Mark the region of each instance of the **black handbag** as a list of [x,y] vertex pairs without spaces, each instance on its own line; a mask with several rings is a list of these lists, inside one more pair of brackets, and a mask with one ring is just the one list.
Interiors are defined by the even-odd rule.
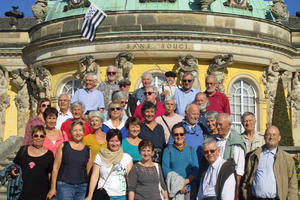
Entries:
[[[115,165],[113,165],[112,168],[109,173],[103,185],[103,186],[98,189],[94,190],[94,191],[93,195],[92,200],[110,200],[110,198],[107,192],[104,188],[104,186],[109,177],[113,171]],[[99,178],[100,180],[100,177]]]

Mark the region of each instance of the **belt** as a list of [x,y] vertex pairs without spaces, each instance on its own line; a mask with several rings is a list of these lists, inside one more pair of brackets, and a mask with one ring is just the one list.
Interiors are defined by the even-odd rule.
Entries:
[[257,197],[253,197],[253,200],[279,200],[279,197],[271,198],[263,198]]

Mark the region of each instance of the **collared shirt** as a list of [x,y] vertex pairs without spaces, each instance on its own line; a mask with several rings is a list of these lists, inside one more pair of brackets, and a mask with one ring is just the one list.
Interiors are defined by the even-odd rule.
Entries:
[[55,128],[60,130],[61,128],[62,123],[71,118],[73,118],[72,113],[68,110],[66,114],[64,114],[60,111],[59,110],[57,120]]
[[260,155],[259,161],[254,180],[253,179],[252,189],[252,193],[255,197],[264,198],[274,198],[278,196],[277,187],[276,181],[273,168],[277,150],[277,148],[274,149],[270,151],[266,148],[264,148]]
[[217,90],[216,90],[215,94],[214,94],[211,96],[209,96],[206,90],[205,92],[209,100],[210,104],[207,108],[208,110],[215,111],[219,113],[226,113],[230,115],[231,114],[230,109],[230,104],[228,98],[225,94],[222,93]]
[[83,103],[85,107],[84,113],[88,112],[86,111],[98,110],[102,108],[104,108],[104,97],[102,93],[98,90],[94,88],[89,92],[88,89],[84,88],[77,90],[71,100],[71,103],[73,103],[78,101]]
[[[205,197],[211,197],[216,196],[215,186],[216,186],[218,174],[222,166],[225,162],[226,161],[219,156],[217,160],[214,163],[210,164],[207,170],[203,180],[200,182],[200,186],[199,191],[197,197],[198,200],[202,200]],[[234,176],[234,174],[231,174],[225,182],[223,188],[220,199],[225,200],[234,200],[235,194],[235,188],[236,182]]]
[[185,109],[187,105],[192,103],[194,100],[197,93],[200,92],[200,91],[193,88],[187,92],[185,92],[183,88],[178,88],[175,92],[174,97],[176,101],[176,113],[181,114],[179,115],[185,116]]
[[[233,158],[236,164],[236,171],[237,175],[243,176],[244,172],[245,160],[245,154],[243,148],[237,145],[234,145],[234,149]],[[217,144],[220,149],[220,157],[222,157],[223,159],[225,151],[226,143],[230,134],[230,133],[223,139],[225,140],[221,140],[219,136],[216,137],[217,141]]]
[[244,133],[243,131],[242,135],[241,135],[244,142],[246,146],[246,153],[247,153],[256,149],[259,147],[260,147],[265,144],[264,135],[262,133],[255,131],[253,136],[252,139],[249,139],[245,131]]
[[178,87],[175,83],[171,85],[167,84],[168,83],[163,83],[159,89],[159,92],[160,94],[165,91],[169,91],[169,95],[167,95],[173,97],[175,93],[175,92]]
[[100,83],[98,87],[96,88],[103,93],[104,97],[105,106],[106,110],[108,108],[108,104],[110,103],[112,99],[112,95],[114,91],[116,91],[120,90],[119,86],[117,82],[114,83],[116,84],[109,84],[109,82],[107,81]]

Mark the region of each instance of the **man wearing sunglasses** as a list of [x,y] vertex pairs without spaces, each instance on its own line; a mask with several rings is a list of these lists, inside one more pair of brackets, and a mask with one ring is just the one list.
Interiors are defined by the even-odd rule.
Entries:
[[200,178],[200,184],[199,191],[197,197],[198,200],[206,199],[213,200],[221,199],[224,200],[232,200],[236,199],[236,189],[235,168],[235,164],[233,159],[225,160],[220,156],[220,149],[217,145],[216,139],[212,138],[206,138],[203,143],[203,147],[202,152],[205,158],[209,162],[209,166],[206,171]]
[[209,75],[205,77],[206,90],[205,92],[209,100],[210,104],[207,108],[207,109],[211,111],[215,111],[219,113],[226,113],[230,115],[230,104],[227,96],[217,90],[218,83],[216,77],[212,75]]
[[192,103],[194,99],[196,94],[201,91],[192,88],[193,83],[195,78],[191,72],[186,72],[183,76],[181,82],[182,80],[182,87],[177,89],[175,92],[174,97],[176,101],[176,108],[177,106],[176,113],[177,113],[183,116],[185,115],[185,109],[187,105]]
[[125,107],[125,111],[127,114],[127,116],[133,116],[134,113],[137,106],[137,101],[138,101],[133,95],[129,93],[129,91],[131,84],[130,80],[126,79],[124,79],[120,81],[119,82],[120,91],[124,92],[127,96],[128,101]]
[[119,90],[119,86],[117,82],[117,77],[118,73],[117,68],[116,66],[111,65],[107,67],[106,72],[106,77],[107,81],[100,83],[97,89],[102,92],[104,96],[105,108],[106,109],[107,109],[108,105],[111,101],[113,92]]

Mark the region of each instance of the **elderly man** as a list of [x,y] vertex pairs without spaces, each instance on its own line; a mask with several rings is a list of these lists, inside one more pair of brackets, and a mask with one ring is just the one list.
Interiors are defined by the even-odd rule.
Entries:
[[111,65],[107,67],[106,72],[107,81],[100,83],[97,89],[103,93],[104,95],[105,107],[107,110],[108,105],[111,101],[113,92],[119,90],[119,87],[117,81],[116,82],[117,76],[117,67]]
[[62,124],[61,129],[62,130],[67,133],[69,141],[70,140],[72,140],[71,134],[69,132],[69,127],[71,123],[75,120],[80,120],[84,121],[85,129],[84,136],[90,134],[89,125],[88,121],[84,120],[83,118],[84,104],[81,102],[75,102],[71,104],[71,111],[73,118],[70,119],[66,121]]
[[230,115],[230,104],[228,99],[226,95],[220,92],[216,89],[218,84],[218,83],[215,76],[211,75],[207,75],[205,81],[206,86],[206,90],[205,92],[207,96],[209,99],[210,104],[207,108],[207,109],[212,111],[216,111],[219,113],[226,113]]
[[205,115],[207,114],[208,110],[206,109],[209,105],[209,101],[208,98],[205,93],[201,92],[198,92],[195,97],[194,102],[194,103],[198,105],[200,110],[199,123],[204,132],[205,135],[208,135],[211,131],[207,125]]
[[137,101],[138,101],[133,95],[129,93],[129,91],[131,84],[130,80],[126,79],[122,79],[124,80],[119,81],[119,86],[121,91],[125,93],[127,96],[127,103],[125,107],[125,111],[128,117],[133,116],[134,113],[137,106]]
[[265,144],[264,138],[264,134],[261,133],[255,130],[255,126],[256,122],[255,115],[251,112],[245,112],[242,116],[241,118],[242,124],[245,130],[242,134],[242,138],[246,146],[246,153],[250,152]]
[[264,136],[266,144],[248,155],[247,158],[245,171],[245,175],[242,182],[242,195],[243,199],[248,200],[268,199],[277,200],[298,200],[298,191],[297,180],[294,161],[291,155],[282,150],[278,148],[281,137],[279,129],[275,126],[270,126],[266,131]]
[[[144,102],[146,97],[144,93],[146,87],[151,85],[153,80],[153,78],[152,74],[148,72],[144,72],[141,77],[142,79],[142,83],[143,87],[136,90],[132,93],[133,97],[134,97],[138,100],[138,104],[140,104]],[[160,102],[161,100],[161,98],[159,94],[157,94],[157,97]]]
[[222,199],[223,200],[234,200],[235,198],[236,191],[235,168],[235,164],[233,159],[225,160],[220,156],[220,149],[217,145],[215,138],[206,138],[203,143],[203,149],[202,151],[205,158],[208,162],[209,166],[205,173],[204,172],[200,180],[200,184],[199,191],[197,196],[197,200],[207,199],[212,200]]
[[182,88],[178,88],[175,92],[174,97],[176,101],[177,105],[177,109],[176,112],[181,115],[184,116],[185,112],[185,109],[188,104],[192,103],[196,95],[199,91],[193,88],[192,87],[194,80],[195,79],[192,73],[188,72],[184,74],[181,81],[182,81]]
[[245,157],[245,145],[241,137],[241,135],[231,128],[232,123],[229,115],[225,113],[221,113],[223,114],[219,114],[217,120],[217,124],[218,136],[216,137],[218,146],[220,147],[220,156],[224,159],[226,160],[230,158],[233,158],[236,164],[237,182],[238,186],[240,181],[241,175],[242,177],[244,173]]
[[67,94],[61,94],[58,99],[58,103],[59,109],[57,120],[55,128],[57,129],[61,129],[61,127],[62,123],[71,118],[72,118],[72,113],[69,111],[70,103],[69,95]]
[[174,72],[170,71],[169,71],[165,73],[166,81],[165,83],[164,81],[159,89],[159,92],[163,100],[164,100],[166,96],[168,96],[173,97],[175,92],[178,87],[175,82],[176,74]]
[[77,102],[81,102],[83,103],[85,108],[84,113],[86,115],[85,117],[87,120],[87,115],[89,111],[98,110],[102,112],[103,112],[104,108],[104,98],[102,92],[99,91],[95,88],[97,83],[97,75],[93,73],[87,73],[84,78],[85,80],[85,88],[79,89],[77,90],[71,100],[71,103]]
[[[158,93],[158,91],[156,87],[152,86],[148,86],[144,88],[145,93],[144,91],[145,98],[145,101],[153,103],[155,106],[156,104],[156,112],[154,120],[155,120],[155,118],[164,114],[165,112],[165,110],[163,106],[163,103],[159,101],[157,97]],[[142,106],[143,108],[144,103],[142,103],[138,105],[134,113],[134,116],[139,118],[142,123],[144,120],[144,118],[141,112]]]
[[[185,118],[182,122],[186,131],[186,135],[185,140],[186,144],[195,148],[198,157],[199,163],[200,164],[201,164],[202,154],[201,150],[203,139],[204,141],[203,131],[198,123],[200,112],[198,105],[194,104],[190,104],[186,106],[185,114]],[[171,136],[169,139],[169,144],[173,144],[174,140]],[[199,164],[200,168],[204,166],[200,165]]]

